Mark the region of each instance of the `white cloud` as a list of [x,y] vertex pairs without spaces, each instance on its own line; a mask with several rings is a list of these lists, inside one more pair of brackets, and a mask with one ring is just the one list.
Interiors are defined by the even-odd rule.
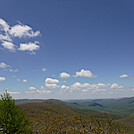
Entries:
[[46,92],[46,90],[44,91],[42,92],[45,93],[50,94],[52,92],[47,90]]
[[9,35],[7,34],[4,35],[0,34],[0,41],[12,41]]
[[37,88],[33,87],[29,87],[29,91],[25,91],[25,93],[32,94],[38,93],[41,94],[50,94],[52,92],[48,90],[46,90],[42,85],[39,91]]
[[38,31],[34,32],[30,26],[21,24],[18,24],[16,25],[10,28],[12,29],[9,31],[10,35],[12,35],[12,36],[21,38],[22,37],[36,37],[40,35],[40,31]]
[[26,91],[23,93],[30,94],[36,93],[36,91],[32,91],[31,89],[31,91],[29,90],[27,91]]
[[59,80],[50,78],[46,78],[45,83],[50,84],[55,84],[59,83]]
[[28,81],[25,79],[23,79],[22,82],[26,83]]
[[124,86],[120,85],[116,84],[118,83],[114,83],[111,85],[111,89],[117,89],[124,88]]
[[9,69],[10,72],[13,72],[13,69]]
[[9,69],[10,72],[18,72],[18,69]]
[[83,89],[82,91],[83,93],[87,93],[89,91],[87,89]]
[[39,50],[40,46],[37,44],[39,44],[36,40],[34,43],[30,42],[28,43],[24,43],[20,44],[20,46],[18,50],[23,51],[30,51]]
[[12,95],[17,95],[21,93],[19,92],[12,92],[8,91],[6,92]]
[[71,87],[71,89],[76,89],[76,90],[81,88],[82,87],[81,83],[78,82],[74,83]]
[[42,72],[45,72],[46,70],[46,68],[42,68]]
[[3,81],[7,79],[4,77],[0,77],[0,81]]
[[127,87],[120,85],[119,85],[116,83],[111,84],[107,83],[106,84],[102,83],[94,83],[96,84],[85,83],[75,82],[75,83],[69,86],[63,85],[59,88],[61,88],[60,92],[65,94],[72,95],[81,94],[82,96],[81,92],[82,93],[85,95],[94,95],[99,93],[102,94],[110,94],[111,92],[114,93],[120,92],[120,93],[124,91],[123,89]]
[[42,87],[41,85],[41,90],[46,90],[43,85]]
[[45,86],[51,89],[57,88],[60,87],[56,84],[59,83],[59,80],[56,79],[46,78],[45,82]]
[[69,86],[63,85],[61,87],[62,90],[68,90],[70,88],[68,87]]
[[0,64],[0,68],[3,68],[4,70],[5,71],[16,72],[20,71],[17,69],[12,69],[11,66],[6,64],[7,63],[1,62]]
[[51,84],[45,83],[45,86],[51,89],[54,89],[60,87],[56,84]]
[[3,62],[0,63],[0,68],[6,68],[10,67],[10,66]]
[[6,32],[8,31],[10,27],[7,23],[8,22],[6,22],[2,19],[0,17],[0,30],[2,30]]
[[[17,37],[21,39],[20,42],[21,42],[23,36],[24,37],[29,37],[27,38],[33,37],[31,38],[36,37],[40,35],[40,31],[36,31],[34,32],[32,28],[30,26],[22,24],[22,23],[17,24],[11,27],[12,26],[9,26],[7,22],[2,19],[0,19],[0,40],[2,43],[1,45],[5,48],[12,52],[16,51],[17,46],[18,45],[14,45],[13,41],[13,37]],[[35,54],[34,50],[39,50],[40,46],[38,44],[40,43],[36,41],[33,43],[31,42],[27,43],[20,43],[20,47],[17,50],[24,51],[30,51],[30,54]]]
[[0,41],[11,41],[11,39],[8,33],[10,27],[7,23],[7,22],[0,18]]
[[105,89],[96,89],[91,92],[93,93],[104,92],[108,91]]
[[61,72],[63,73],[60,73],[60,78],[69,78],[70,76],[71,75],[65,72]]
[[32,91],[38,90],[34,87],[29,87],[29,90],[34,90]]
[[13,51],[14,53],[15,49],[15,46],[12,42],[4,41],[1,45],[5,48],[9,50],[9,51]]
[[127,78],[129,76],[127,74],[123,74],[119,77],[122,78]]
[[46,90],[42,85],[41,87],[41,92],[44,93],[48,94],[52,92],[48,90]]
[[93,78],[94,76],[90,70],[86,70],[82,69],[81,70],[80,72],[76,72],[75,78],[76,77],[84,77]]
[[89,93],[94,93],[106,91],[106,87],[108,90],[110,88],[110,84],[106,84],[100,83],[95,84],[85,83],[81,84],[80,82],[75,82],[75,83],[69,86],[63,85],[61,87],[60,86],[61,90],[68,91],[71,93],[75,92],[74,91],[86,93],[88,92]]
[[74,90],[83,89],[84,88],[85,89],[92,90],[101,88],[105,88],[110,86],[110,84],[106,84],[100,83],[95,84],[85,83],[81,84],[82,83],[78,82],[75,83],[69,87]]
[[20,71],[17,69],[12,70],[15,72],[16,72]]

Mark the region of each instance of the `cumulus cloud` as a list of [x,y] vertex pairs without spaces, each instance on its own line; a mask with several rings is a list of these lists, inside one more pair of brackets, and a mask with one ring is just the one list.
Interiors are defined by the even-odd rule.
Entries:
[[0,68],[4,69],[4,71],[16,72],[20,71],[17,69],[12,69],[11,66],[6,64],[7,63],[1,62],[0,64]]
[[40,89],[40,90],[34,87],[29,87],[29,90],[27,91],[24,92],[26,93],[31,94],[35,93],[34,94],[36,93],[43,94],[50,94],[52,92],[48,90],[46,90],[42,85]]
[[2,30],[6,32],[8,31],[10,27],[7,22],[0,18],[0,28],[1,32]]
[[18,72],[20,70],[16,69],[9,69],[10,72]]
[[75,78],[76,77],[86,77],[91,78],[95,77],[90,70],[86,70],[82,69],[81,70],[80,72],[76,72]]
[[10,27],[7,22],[0,18],[0,41],[10,41],[11,43],[12,40],[9,34]]
[[13,72],[13,69],[9,69],[10,72]]
[[3,62],[0,63],[0,68],[6,68],[10,67],[10,66]]
[[49,84],[45,83],[45,86],[51,89],[54,89],[60,87],[56,84]]
[[96,89],[91,92],[93,93],[104,92],[108,90],[105,89]]
[[63,73],[60,73],[60,78],[69,78],[70,76],[71,75],[65,72],[61,72]]
[[19,92],[12,92],[8,91],[6,92],[12,95],[17,95],[21,93]]
[[73,96],[74,93],[80,93],[82,92],[84,94],[95,94],[100,93],[102,94],[108,92],[106,93],[115,92],[123,92],[126,87],[122,85],[120,85],[116,83],[111,84],[107,83],[106,84],[104,83],[94,83],[96,84],[92,83],[93,84],[89,83],[85,83],[75,82],[75,83],[69,86],[63,85],[60,87],[62,89],[60,90],[62,93],[65,92],[70,94],[70,92]]
[[30,38],[31,37],[36,37],[40,35],[40,31],[36,31],[34,32],[32,28],[30,26],[22,24],[22,23],[17,24],[13,26],[9,26],[7,22],[2,19],[0,19],[0,40],[2,43],[1,45],[6,49],[10,51],[15,52],[16,50],[25,51],[31,51],[33,55],[34,54],[36,54],[32,51],[37,50],[39,50],[40,46],[36,44],[39,44],[39,42],[35,41],[34,43],[30,42],[28,43],[20,43],[20,47],[18,49],[18,45],[14,45],[13,40],[14,37],[21,39],[20,42],[21,42],[22,38],[26,37]]
[[23,79],[22,82],[26,83],[28,81],[25,79]]
[[11,39],[8,32],[10,27],[7,23],[7,22],[0,18],[0,41],[11,41]]
[[50,78],[46,78],[45,83],[50,84],[55,84],[59,83],[59,80]]
[[42,72],[45,72],[46,70],[46,68],[42,68]]
[[118,83],[114,83],[111,85],[111,89],[117,89],[124,88],[124,86],[120,85],[116,84]]
[[82,88],[90,90],[94,89],[105,88],[109,86],[111,84],[107,84],[99,83],[95,84],[85,83],[81,84],[80,82],[77,82],[73,84],[73,86],[72,84],[70,88],[75,90],[80,89],[84,89]]
[[60,87],[56,84],[59,83],[59,80],[50,78],[46,78],[45,82],[45,86],[51,89],[57,88]]
[[3,81],[7,79],[4,77],[0,77],[0,81]]
[[119,77],[122,78],[127,78],[129,76],[127,74],[123,74]]
[[38,31],[34,32],[30,26],[26,25],[24,25],[21,23],[22,24],[18,24],[12,27],[11,28],[9,32],[10,34],[11,35],[15,37],[20,37],[18,38],[25,37],[36,37],[40,35],[40,31]]
[[69,88],[69,86],[63,85],[61,87],[62,90],[68,90]]
[[30,42],[28,43],[24,43],[20,44],[20,46],[18,50],[23,51],[30,51],[39,50],[40,46],[38,44],[40,43],[36,41],[34,43]]
[[47,90],[42,86],[41,87],[41,92],[47,94],[51,93],[51,91]]
[[29,87],[29,90],[38,90],[34,87]]
[[74,83],[71,87],[71,89],[76,89],[76,90],[81,88],[82,86],[82,84],[78,82]]
[[23,37],[36,37],[40,35],[40,31],[36,31],[34,32],[32,28],[30,26],[22,24],[22,23],[17,24],[13,26],[12,27],[8,25],[8,23],[4,20],[0,18],[0,31],[2,31],[9,34],[11,36],[20,38]]
[[12,42],[4,41],[1,45],[5,48],[9,50],[10,51],[15,51],[15,46]]
[[0,41],[10,41],[8,42],[12,41],[9,35],[8,34],[4,35],[0,34]]

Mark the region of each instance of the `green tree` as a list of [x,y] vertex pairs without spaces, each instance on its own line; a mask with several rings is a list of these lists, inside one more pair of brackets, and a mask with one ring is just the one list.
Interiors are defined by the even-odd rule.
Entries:
[[15,106],[15,100],[13,99],[12,98],[9,93],[8,94],[7,92],[2,95],[1,94],[0,105],[0,133],[9,134],[20,134],[24,133],[26,134],[30,134],[32,133],[31,128],[29,124],[29,122],[24,113],[20,109],[16,104]]

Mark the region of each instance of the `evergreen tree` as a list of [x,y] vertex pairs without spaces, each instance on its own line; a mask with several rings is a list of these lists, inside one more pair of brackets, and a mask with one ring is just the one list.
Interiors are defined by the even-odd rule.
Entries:
[[32,132],[30,127],[29,122],[24,113],[24,112],[21,111],[17,105],[15,105],[15,100],[13,99],[12,98],[9,93],[8,94],[7,92],[2,95],[1,94],[0,107],[0,133],[9,134],[25,134],[23,133],[27,134],[31,134]]

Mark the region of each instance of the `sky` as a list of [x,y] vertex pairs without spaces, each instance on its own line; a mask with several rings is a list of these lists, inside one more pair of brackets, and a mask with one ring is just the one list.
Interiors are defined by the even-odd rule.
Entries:
[[58,99],[90,99],[113,98],[131,97],[134,96],[134,38],[134,7],[133,9],[134,1],[132,0],[89,0],[21,0],[0,0],[0,94],[2,94],[6,91],[12,95],[16,99],[51,99],[49,98]]

